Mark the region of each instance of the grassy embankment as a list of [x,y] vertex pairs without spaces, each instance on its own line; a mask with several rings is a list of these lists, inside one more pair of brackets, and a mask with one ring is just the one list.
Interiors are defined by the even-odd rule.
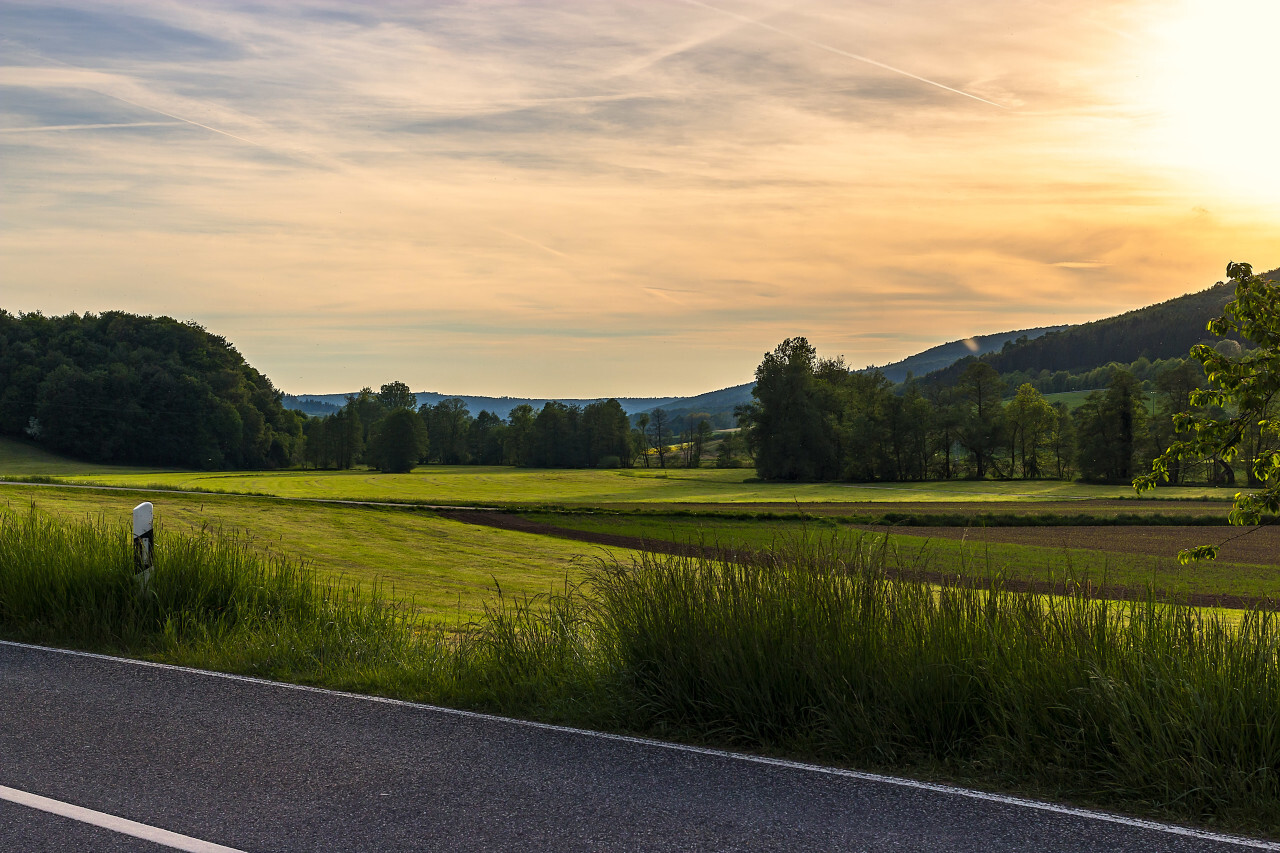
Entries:
[[467,630],[445,634],[372,589],[328,584],[294,561],[209,534],[168,534],[148,589],[134,581],[125,525],[69,523],[35,512],[0,515],[0,632],[11,638],[59,644],[597,727],[925,775],[1244,830],[1280,832],[1280,619],[1256,611],[1235,622],[1191,608],[1157,602],[1123,606],[1078,595],[1043,596],[889,580],[883,551],[869,539],[811,540],[733,561],[646,556],[589,567],[585,586],[536,604],[507,597]]

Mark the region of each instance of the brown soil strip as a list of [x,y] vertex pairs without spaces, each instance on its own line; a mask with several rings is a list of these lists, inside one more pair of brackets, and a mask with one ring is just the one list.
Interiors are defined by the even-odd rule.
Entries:
[[[1208,541],[1205,534],[1210,531],[1232,535],[1242,530],[1195,527],[1156,526],[1150,527],[976,528],[893,528],[895,534],[937,538],[960,539],[1058,547],[1082,548],[1157,556],[1175,556],[1179,549]],[[449,510],[437,514],[461,522],[614,547],[681,556],[695,556],[709,552],[703,547],[615,534],[568,529],[509,513],[487,511]],[[1273,599],[1236,595],[1186,594],[1176,598],[1197,607],[1280,610],[1280,603]],[[1271,526],[1235,541],[1240,543],[1255,536],[1263,537],[1257,551],[1270,546],[1266,560],[1226,558],[1227,547],[1222,548],[1225,562],[1275,563],[1280,536],[1280,527]],[[1085,588],[1090,598],[1146,602],[1148,590],[1116,585]],[[1004,578],[1003,587],[1016,592],[1063,594],[1072,592],[1063,583]],[[903,578],[941,584],[957,582],[957,576],[925,571],[899,574]],[[962,582],[983,589],[990,587],[989,578],[967,577]],[[1125,543],[1127,537],[1133,538],[1129,548],[1103,547]],[[864,529],[887,533],[884,526]],[[1164,591],[1155,590],[1157,598],[1169,597]],[[1230,542],[1234,554],[1243,547]]]

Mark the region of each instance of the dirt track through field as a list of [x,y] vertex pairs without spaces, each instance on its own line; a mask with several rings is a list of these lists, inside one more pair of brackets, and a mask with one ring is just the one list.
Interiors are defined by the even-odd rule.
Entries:
[[[1153,526],[1077,526],[1069,527],[1004,527],[982,528],[939,527],[893,527],[893,534],[930,538],[961,540],[978,544],[985,542],[1073,548],[1173,558],[1180,549],[1195,545],[1226,542],[1219,558],[1222,562],[1277,565],[1280,552],[1280,526],[1265,526],[1260,528]],[[669,541],[565,528],[500,511],[443,511],[440,515],[466,523],[653,553],[692,556],[707,552],[703,547]],[[1280,610],[1280,602],[1267,598],[1234,595],[1192,594],[1179,596],[1185,603],[1203,607]],[[1146,601],[1148,590],[1116,585],[1088,589],[1090,596],[1115,600]],[[1007,579],[1003,585],[1010,590],[1022,592],[1065,593],[1063,585],[1044,581]],[[934,583],[953,581],[955,577],[937,572],[916,572],[909,577]],[[988,582],[981,578],[968,578],[976,587],[985,588]],[[890,532],[886,527],[858,527],[873,532]]]

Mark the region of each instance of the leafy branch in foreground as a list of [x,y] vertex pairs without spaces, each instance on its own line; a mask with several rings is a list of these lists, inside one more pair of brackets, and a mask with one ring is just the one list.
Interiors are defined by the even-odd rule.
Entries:
[[[1174,442],[1152,462],[1152,471],[1132,481],[1139,493],[1152,488],[1159,482],[1168,482],[1170,466],[1183,459],[1220,460],[1227,465],[1240,454],[1242,447],[1253,446],[1250,463],[1251,482],[1259,484],[1257,491],[1236,493],[1228,519],[1232,525],[1258,525],[1265,514],[1280,514],[1280,420],[1272,407],[1280,391],[1280,284],[1254,275],[1250,263],[1228,263],[1227,276],[1236,284],[1235,298],[1225,306],[1223,315],[1208,324],[1208,331],[1222,337],[1234,332],[1256,346],[1236,356],[1203,344],[1191,348],[1191,356],[1202,364],[1210,387],[1191,392],[1190,400],[1195,410],[1173,416],[1176,434],[1187,436]],[[1179,561],[1185,564],[1198,559],[1215,559],[1220,545],[1202,545],[1179,552]]]

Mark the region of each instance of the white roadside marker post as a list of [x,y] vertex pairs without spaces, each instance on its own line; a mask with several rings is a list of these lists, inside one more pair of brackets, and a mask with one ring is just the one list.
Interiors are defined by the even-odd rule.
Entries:
[[154,534],[153,528],[154,508],[152,502],[143,502],[133,509],[133,540],[135,575],[140,589],[146,589],[152,574],[153,562]]

